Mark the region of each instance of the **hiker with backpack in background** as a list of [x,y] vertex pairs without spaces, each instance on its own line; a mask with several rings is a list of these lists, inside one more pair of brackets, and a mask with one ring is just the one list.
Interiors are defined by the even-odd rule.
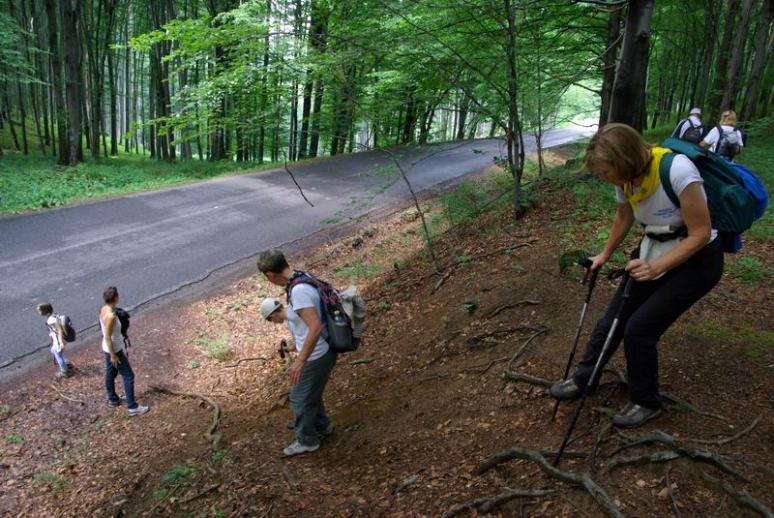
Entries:
[[737,116],[735,110],[725,110],[721,115],[719,124],[710,130],[699,144],[700,146],[724,157],[732,161],[736,155],[740,153],[742,148],[744,147],[743,136],[740,130],[736,129]]
[[65,342],[71,342],[75,340],[75,331],[72,327],[69,317],[62,315],[54,314],[52,305],[49,303],[42,303],[37,306],[38,313],[46,319],[46,324],[51,345],[50,350],[53,357],[58,367],[57,378],[68,378],[72,376],[73,370],[72,364],[68,362],[64,352]]
[[295,440],[282,451],[286,457],[314,451],[319,448],[321,439],[332,434],[335,430],[332,420],[327,414],[323,400],[324,390],[336,362],[337,355],[327,340],[333,340],[325,326],[327,319],[327,311],[324,307],[323,295],[314,283],[316,279],[309,274],[291,269],[284,255],[280,250],[272,249],[260,253],[257,260],[257,268],[274,285],[285,287],[287,299],[287,308],[275,299],[265,299],[260,307],[262,318],[277,324],[287,323],[294,340],[297,354],[287,371],[291,384],[289,399],[294,418]]
[[119,294],[116,286],[110,286],[103,291],[104,304],[101,308],[99,314],[99,322],[102,335],[102,348],[105,367],[105,387],[107,395],[107,403],[109,407],[114,408],[121,405],[121,400],[115,392],[115,379],[120,372],[123,380],[124,390],[129,416],[143,415],[149,411],[149,406],[140,405],[135,401],[134,386],[135,376],[126,353],[120,330],[121,325],[116,314],[119,300]]
[[[597,270],[609,260],[635,222],[643,226],[645,235],[625,267],[626,273],[604,316],[597,324],[588,342],[585,355],[571,378],[554,384],[549,393],[560,401],[580,398],[587,386],[591,392],[597,387],[602,370],[598,369],[596,379],[590,378],[604,345],[601,367],[607,363],[623,339],[627,370],[629,402],[612,420],[617,427],[636,427],[657,416],[661,408],[658,386],[658,341],[675,320],[711,290],[720,280],[723,269],[723,251],[712,225],[702,177],[691,159],[682,154],[672,154],[666,180],[679,199],[679,205],[675,204],[665,190],[659,165],[672,150],[647,144],[636,130],[624,124],[613,123],[603,126],[590,140],[584,159],[584,166],[615,186],[617,206],[609,237],[601,253],[591,258],[590,270]],[[613,329],[616,318],[619,325]]]
[[702,140],[706,133],[706,129],[701,120],[701,109],[697,107],[693,107],[689,113],[689,117],[680,121],[675,128],[671,135],[672,138],[677,138],[691,142],[698,145]]

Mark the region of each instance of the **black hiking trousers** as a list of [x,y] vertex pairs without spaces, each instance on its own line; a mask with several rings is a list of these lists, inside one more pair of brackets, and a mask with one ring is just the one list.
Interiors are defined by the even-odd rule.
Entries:
[[[713,288],[721,278],[724,259],[720,239],[715,239],[684,263],[654,281],[634,282],[629,299],[622,309],[618,326],[601,366],[605,366],[623,338],[626,361],[629,395],[631,402],[650,409],[658,409],[661,405],[658,389],[658,358],[657,343],[662,335],[676,319]],[[583,360],[579,364],[573,376],[575,382],[582,390],[589,382],[591,389],[595,389],[601,375],[602,367],[594,381],[589,379],[622,301],[623,283],[621,283],[603,317],[596,325],[589,340]]]

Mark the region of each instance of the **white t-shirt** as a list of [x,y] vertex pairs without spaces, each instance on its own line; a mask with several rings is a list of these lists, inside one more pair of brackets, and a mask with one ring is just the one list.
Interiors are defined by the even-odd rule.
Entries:
[[51,347],[58,352],[63,349],[63,345],[60,341],[56,328],[57,320],[56,315],[52,314],[47,318],[46,323],[48,327],[49,335],[52,341]]
[[702,125],[701,119],[695,115],[690,115],[687,119],[683,119],[678,127],[679,131],[676,138],[682,138],[688,129],[692,127],[698,127]]
[[[301,317],[295,312],[298,310],[308,308],[315,308],[318,317],[325,326],[322,315],[320,305],[321,301],[319,293],[315,287],[305,283],[300,283],[291,288],[290,299],[291,303],[287,310],[287,320],[289,329],[294,338],[296,350],[301,351],[309,331],[308,327]],[[321,334],[312,353],[306,361],[316,360],[328,352],[329,346]]]
[[[640,224],[647,225],[671,226],[677,228],[685,225],[680,208],[673,204],[660,182],[654,194],[638,203],[638,208],[635,220]],[[670,171],[670,179],[674,192],[678,197],[687,186],[693,183],[703,184],[703,180],[698,170],[688,157],[677,153],[673,160]],[[620,204],[629,203],[622,188],[615,185],[616,201]],[[714,240],[718,232],[713,228],[710,240]],[[701,191],[706,201],[706,194],[702,185]]]
[[[708,144],[711,151],[716,152],[719,150],[717,148],[720,141],[720,135],[717,126],[711,129],[703,139]],[[732,126],[722,125],[721,127],[724,132],[729,132],[734,131],[736,134],[740,150],[744,146],[743,137],[741,132]]]

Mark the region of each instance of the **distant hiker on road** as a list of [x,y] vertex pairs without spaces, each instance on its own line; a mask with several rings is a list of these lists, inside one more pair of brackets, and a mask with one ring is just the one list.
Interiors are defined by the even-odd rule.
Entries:
[[710,130],[699,145],[731,160],[739,153],[744,145],[742,132],[735,128],[737,120],[736,113],[733,109],[722,112],[720,119],[720,124]]
[[72,374],[72,365],[68,362],[64,352],[65,344],[65,331],[63,325],[57,315],[53,314],[53,306],[49,303],[44,303],[37,306],[38,313],[46,319],[46,324],[51,345],[50,350],[53,357],[58,367],[57,378],[69,378]]
[[604,316],[597,324],[587,345],[585,356],[578,366],[572,378],[553,385],[549,393],[560,401],[579,398],[587,384],[593,390],[600,379],[589,379],[620,307],[619,326],[612,335],[608,352],[602,360],[604,366],[623,339],[630,401],[622,411],[613,417],[613,424],[620,427],[639,426],[660,413],[661,403],[658,387],[658,340],[673,322],[714,287],[720,279],[723,271],[723,251],[716,231],[712,228],[702,177],[692,162],[685,155],[675,155],[669,173],[669,180],[680,201],[680,208],[671,202],[661,183],[658,165],[668,149],[648,145],[633,128],[623,124],[607,124],[592,137],[585,154],[584,166],[615,186],[617,206],[609,237],[601,253],[591,258],[593,271],[605,264],[624,239],[635,221],[644,227],[645,235],[625,268],[632,281],[630,298],[624,302],[623,289],[627,276],[614,296]]
[[314,451],[319,448],[321,439],[332,434],[336,430],[325,410],[323,393],[336,361],[336,354],[322,336],[323,328],[320,292],[311,284],[294,282],[305,273],[291,270],[282,251],[274,249],[262,252],[257,259],[257,267],[272,284],[285,287],[288,303],[287,309],[276,299],[265,299],[261,306],[261,315],[265,319],[278,324],[287,321],[298,354],[288,370],[291,384],[290,403],[294,417],[295,440],[282,451],[286,457]]
[[680,121],[675,128],[671,136],[671,137],[685,140],[697,144],[701,142],[706,132],[706,130],[701,120],[701,109],[697,107],[693,107],[689,113],[689,117]]
[[125,351],[120,332],[120,325],[114,309],[119,301],[119,294],[116,286],[110,286],[103,292],[103,299],[105,303],[100,310],[99,321],[102,334],[102,348],[105,365],[105,387],[107,394],[107,405],[114,408],[121,404],[121,400],[115,392],[115,379],[120,372],[123,380],[124,390],[129,416],[143,415],[149,411],[149,407],[138,404],[135,399],[134,390],[134,374]]

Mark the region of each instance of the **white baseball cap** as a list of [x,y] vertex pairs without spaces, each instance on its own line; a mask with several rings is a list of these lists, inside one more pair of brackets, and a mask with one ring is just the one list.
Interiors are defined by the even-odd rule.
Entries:
[[689,115],[701,115],[702,112],[700,108],[696,107],[695,107],[690,110]]
[[282,307],[282,304],[277,299],[271,298],[267,298],[262,301],[260,308],[260,313],[263,318],[267,319],[276,311]]

